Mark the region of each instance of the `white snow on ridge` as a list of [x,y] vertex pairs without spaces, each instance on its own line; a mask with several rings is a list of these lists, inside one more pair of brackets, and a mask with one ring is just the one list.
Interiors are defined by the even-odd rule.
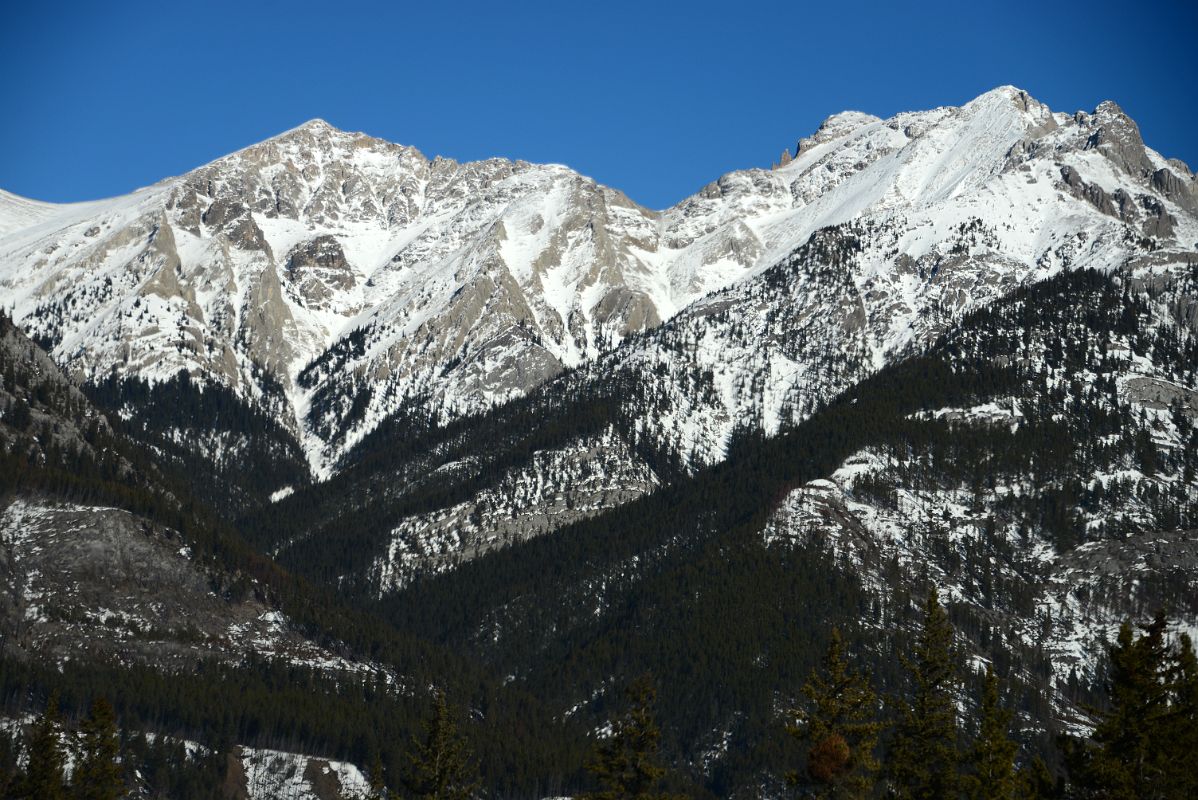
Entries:
[[[123,198],[57,207],[0,194],[0,297],[26,329],[56,341],[53,356],[88,377],[119,371],[157,380],[184,368],[255,398],[263,391],[256,373],[263,370],[283,385],[298,434],[317,474],[330,475],[338,458],[408,398],[429,397],[443,422],[523,394],[557,372],[599,358],[633,334],[675,316],[702,298],[760,276],[825,226],[858,221],[875,227],[854,277],[868,314],[885,317],[870,333],[874,365],[925,340],[921,324],[935,287],[927,271],[939,269],[959,228],[981,219],[990,231],[967,252],[979,286],[948,299],[960,310],[988,301],[1017,284],[1068,267],[1114,268],[1135,250],[1126,240],[1142,219],[1116,219],[1062,184],[1062,165],[1109,194],[1155,195],[1176,223],[1166,247],[1198,241],[1198,218],[1108,158],[1107,150],[1085,148],[1083,125],[1111,124],[1110,109],[1085,120],[1053,113],[1014,87],[999,87],[960,107],[900,114],[886,121],[855,111],[830,117],[786,167],[732,172],[671,208],[654,213],[564,167],[494,159],[466,164],[425,157],[413,148],[336,130],[320,119]],[[766,385],[770,420],[804,368],[775,359]],[[715,451],[726,431],[697,445]],[[1145,150],[1149,163],[1169,170],[1168,162]],[[921,263],[923,272],[902,268],[902,258]],[[871,301],[884,288],[884,304]]]

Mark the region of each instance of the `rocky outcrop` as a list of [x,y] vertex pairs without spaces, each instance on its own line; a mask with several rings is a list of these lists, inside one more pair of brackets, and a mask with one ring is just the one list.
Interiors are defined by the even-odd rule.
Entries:
[[1142,180],[1150,177],[1156,169],[1148,156],[1138,127],[1114,101],[1104,101],[1097,107],[1092,115],[1079,115],[1079,123],[1087,131],[1086,148],[1098,149],[1117,166],[1129,175]]
[[1137,223],[1145,236],[1155,239],[1168,239],[1174,234],[1176,220],[1161,201],[1152,195],[1140,194],[1137,201],[1123,188],[1116,189],[1112,195],[1108,195],[1102,187],[1095,183],[1086,183],[1074,167],[1066,165],[1061,167],[1061,176],[1064,183],[1076,197],[1084,199],[1102,213],[1132,224]]
[[1192,213],[1198,214],[1198,196],[1194,193],[1195,186],[1192,176],[1188,182],[1177,175],[1172,169],[1179,166],[1188,171],[1184,164],[1177,164],[1171,163],[1169,168],[1161,168],[1152,173],[1151,180],[1151,185],[1154,190],[1172,202]]
[[339,294],[352,289],[357,285],[357,274],[347,260],[343,248],[334,236],[322,235],[295,246],[286,257],[285,266],[286,279],[300,303],[309,308],[326,309],[330,307],[329,300]]

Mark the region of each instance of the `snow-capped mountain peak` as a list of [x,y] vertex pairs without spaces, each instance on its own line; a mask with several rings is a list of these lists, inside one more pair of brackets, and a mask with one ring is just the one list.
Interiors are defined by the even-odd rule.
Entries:
[[[854,285],[869,325],[864,346],[874,364],[940,328],[921,316],[949,273],[967,270],[970,283],[950,302],[957,311],[999,295],[1028,275],[1069,265],[1117,266],[1135,251],[1127,236],[1148,236],[1165,248],[1198,242],[1193,175],[1144,147],[1137,128],[1114,104],[1103,103],[1093,114],[1057,115],[1019,89],[1004,85],[965,104],[881,119],[856,111],[829,117],[783,168],[729,173],[668,210],[655,212],[564,167],[493,158],[464,164],[314,120],[135,194],[94,203],[53,206],[0,194],[0,287],[18,322],[50,347],[55,357],[89,379],[116,373],[160,380],[182,369],[251,397],[284,403],[318,473],[328,473],[348,448],[402,404],[418,404],[443,421],[522,394],[563,370],[613,351],[633,333],[649,330],[711,293],[760,278],[823,227],[852,223],[867,234]],[[973,226],[975,243],[960,245],[962,226]],[[718,437],[704,446],[718,453]]]

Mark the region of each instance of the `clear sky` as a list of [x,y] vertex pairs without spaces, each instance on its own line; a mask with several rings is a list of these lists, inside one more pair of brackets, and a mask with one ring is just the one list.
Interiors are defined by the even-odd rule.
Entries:
[[7,0],[0,16],[0,189],[55,202],[115,195],[181,172],[313,118],[461,160],[498,156],[564,163],[653,207],[666,207],[731,169],[767,165],[829,114],[850,108],[880,115],[963,102],[999,84],[1015,84],[1058,111],[1090,110],[1103,99],[1114,99],[1139,123],[1149,145],[1198,166],[1198,2],[1191,0],[1120,2],[823,2],[568,2],[277,2],[273,0],[157,0],[151,3]]

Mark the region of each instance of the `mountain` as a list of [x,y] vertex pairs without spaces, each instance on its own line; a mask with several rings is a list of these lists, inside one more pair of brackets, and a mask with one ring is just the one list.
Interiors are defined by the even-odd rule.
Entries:
[[[770,267],[820,228],[852,220],[874,228],[844,303],[866,316],[851,344],[869,366],[935,335],[945,316],[987,302],[1027,278],[1068,266],[1113,267],[1145,238],[1191,250],[1197,237],[1194,175],[1144,146],[1133,122],[1109,102],[1090,114],[1054,114],[1019,90],[1003,86],[965,105],[880,119],[857,113],[835,115],[797,146],[796,158],[782,169],[733,172],[667,211],[653,212],[563,167],[493,159],[464,165],[314,121],[181,176],[114,200],[58,207],[0,196],[0,282],[17,321],[69,368],[94,381],[116,374],[163,380],[186,368],[194,378],[228,387],[244,400],[269,402],[282,426],[300,441],[316,474],[326,477],[359,439],[400,407],[417,404],[442,423],[525,393],[561,371],[597,358],[705,296]],[[767,396],[737,374],[720,387],[721,408],[703,409],[686,443],[687,456],[712,461],[742,410],[771,432],[805,402],[793,389],[806,363],[779,352],[757,367],[777,376]]]
[[60,359],[93,380],[115,373],[166,379],[182,368],[250,399],[279,398],[290,413],[284,424],[303,440],[318,471],[326,471],[348,445],[407,399],[437,397],[436,412],[442,421],[520,394],[568,366],[577,365],[739,274],[749,263],[733,243],[728,253],[703,253],[720,235],[717,222],[684,225],[639,207],[620,194],[563,168],[496,159],[469,164],[423,157],[418,151],[312,122],[182,176],[115,200],[58,208],[3,197],[5,286],[21,322]]
[[[1175,296],[1134,279],[1088,271],[1067,271],[967,316],[926,353],[884,367],[778,437],[739,439],[723,462],[616,509],[391,589],[375,604],[380,616],[494,664],[494,669],[577,716],[602,718],[613,676],[652,672],[660,681],[659,709],[668,723],[670,749],[719,796],[778,777],[785,759],[771,749],[783,722],[777,710],[793,702],[830,624],[845,630],[877,686],[905,692],[900,655],[926,585],[938,586],[952,614],[968,679],[989,663],[1004,678],[1026,742],[1051,741],[1058,732],[1086,732],[1107,675],[1106,644],[1120,623],[1169,608],[1177,634],[1197,627],[1198,408],[1196,339],[1178,327],[1175,297],[1194,297],[1198,262],[1170,270]],[[324,561],[345,569],[341,553]],[[308,548],[295,561],[315,558]]]
[[[1007,679],[1027,750],[1048,753],[1056,732],[1086,733],[1106,674],[1105,643],[1121,621],[1169,608],[1176,632],[1198,629],[1198,183],[1187,166],[1156,154],[1114,102],[1071,115],[1052,111],[1020,90],[1002,86],[964,105],[879,118],[852,111],[830,117],[778,167],[731,172],[670,209],[655,212],[564,167],[493,159],[463,165],[316,121],[125,197],[61,207],[0,193],[0,294],[16,325],[3,328],[4,535],[6,623],[28,686],[63,682],[43,665],[103,657],[127,697],[164,670],[178,670],[168,734],[209,742],[219,709],[197,698],[209,668],[248,698],[235,739],[255,751],[297,751],[364,765],[377,747],[392,765],[429,686],[447,684],[472,704],[487,777],[516,797],[584,788],[580,756],[627,679],[646,670],[658,677],[665,749],[697,794],[776,793],[790,755],[775,744],[786,708],[837,624],[883,691],[906,691],[899,663],[928,584],[938,587],[956,627],[967,678],[960,709],[970,715],[976,669],[990,663]],[[318,686],[319,703],[292,708],[301,686]],[[277,734],[291,724],[315,732],[306,740]]]
[[[1071,269],[1136,269],[1144,280],[1167,282],[1168,265],[1190,263],[1198,238],[1193,176],[1185,166],[1165,161],[1143,145],[1133,123],[1111,102],[1089,114],[1055,115],[1019,91],[1002,87],[959,109],[904,114],[885,122],[859,114],[837,115],[797,145],[798,156],[782,169],[730,175],[720,185],[666,213],[696,218],[725,202],[726,213],[743,214],[785,191],[785,210],[753,217],[766,242],[792,241],[786,254],[761,257],[769,264],[692,303],[663,323],[546,385],[513,420],[487,427],[487,437],[463,439],[470,422],[429,439],[418,438],[432,422],[406,407],[343,459],[345,478],[311,493],[335,498],[321,510],[304,499],[305,518],[289,526],[286,543],[273,536],[270,547],[299,548],[325,526],[337,528],[348,506],[367,507],[380,529],[369,537],[358,529],[354,554],[376,553],[370,568],[344,556],[339,582],[359,580],[368,570],[380,586],[396,586],[421,565],[453,563],[508,541],[560,527],[602,507],[637,497],[673,476],[720,461],[737,435],[785,431],[882,366],[920,352],[970,312],[1011,294],[1019,287]],[[523,437],[541,419],[563,419],[545,407],[555,396],[598,396],[619,407],[576,439],[550,441],[538,433],[536,460],[497,464],[496,442]],[[446,470],[480,486],[451,494],[449,503],[413,502],[432,470]],[[405,456],[388,459],[386,469],[353,467],[372,453],[403,440]],[[1189,308],[1189,298],[1174,287],[1175,302]]]

